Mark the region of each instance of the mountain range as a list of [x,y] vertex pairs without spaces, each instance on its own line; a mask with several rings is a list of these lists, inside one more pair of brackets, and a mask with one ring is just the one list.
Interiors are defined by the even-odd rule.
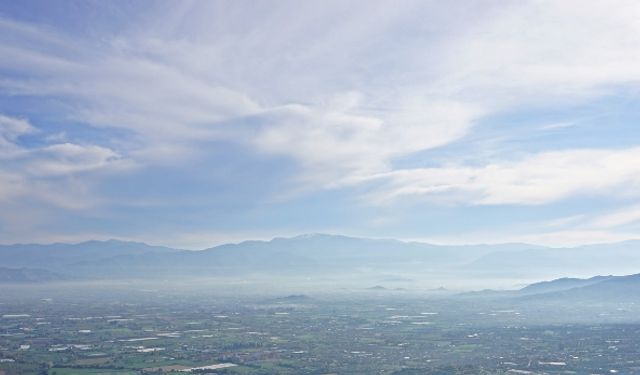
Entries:
[[561,278],[553,280],[534,283],[517,290],[500,291],[488,290],[477,292],[464,293],[458,296],[476,298],[509,299],[509,300],[529,303],[534,302],[561,302],[565,304],[573,302],[579,302],[583,303],[589,301],[597,303],[612,302],[636,303],[640,301],[640,273],[622,276],[597,276],[583,279],[579,278]]
[[67,279],[63,276],[53,272],[41,269],[19,268],[12,268],[0,267],[0,283],[18,284],[27,283],[36,283],[62,281]]
[[[383,240],[321,234],[314,234],[287,238],[275,238],[269,241],[247,241],[235,244],[228,244],[195,251],[148,245],[144,243],[113,240],[84,242],[76,244],[18,245],[0,245],[0,267],[15,269],[38,269],[67,278],[85,279],[194,277],[266,275],[273,277],[294,277],[318,275],[325,277],[339,276],[378,275],[386,280],[399,279],[409,280],[428,276],[449,275],[462,275],[469,278],[505,277],[543,279],[565,275],[630,274],[640,270],[640,241],[634,241],[567,248],[552,248],[518,243],[490,245],[441,245],[393,240]],[[555,288],[560,284],[581,283],[574,278],[552,283]],[[541,285],[534,288],[548,288]]]

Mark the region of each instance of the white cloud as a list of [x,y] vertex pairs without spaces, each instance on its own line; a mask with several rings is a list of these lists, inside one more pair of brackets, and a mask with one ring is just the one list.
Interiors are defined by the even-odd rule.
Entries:
[[622,226],[633,223],[640,222],[640,203],[632,206],[619,210],[602,215],[595,218],[591,220],[590,225],[599,228],[613,228]]
[[113,150],[98,145],[84,145],[69,143],[57,143],[35,147],[25,147],[19,143],[20,136],[37,132],[37,128],[25,119],[11,117],[0,114],[0,158],[4,161],[0,165],[0,201],[9,202],[15,207],[19,202],[42,202],[66,209],[80,209],[99,204],[100,198],[94,195],[91,188],[92,182],[79,177],[84,173],[127,168],[131,166],[129,161],[123,159]]
[[485,102],[494,102],[498,100],[507,105],[512,105],[527,102],[552,104],[556,101],[579,100],[611,92],[613,85],[636,83],[640,80],[640,67],[635,63],[640,57],[639,49],[632,47],[640,42],[640,26],[634,21],[640,13],[640,4],[634,1],[618,1],[606,4],[592,1],[531,1],[515,3],[493,9],[491,16],[483,19],[466,34],[457,38],[448,51],[442,85],[452,84],[449,93],[470,96]]
[[18,156],[22,151],[19,146],[14,143],[19,136],[34,132],[36,130],[29,124],[28,120],[6,116],[0,114],[0,159],[5,158],[10,158]]
[[617,196],[637,196],[640,188],[640,147],[620,150],[594,150],[590,149],[546,152],[532,155],[512,161],[498,161],[477,167],[459,166],[402,170],[379,175],[371,179],[382,181],[382,186],[371,194],[370,199],[378,203],[389,203],[401,198],[413,197],[457,203],[462,202],[478,205],[517,204],[544,204],[575,196],[610,195],[612,190],[616,190]]
[[31,152],[32,156],[26,164],[26,170],[31,174],[37,176],[49,176],[64,175],[95,170],[106,166],[119,160],[120,156],[112,150],[104,147],[93,145],[86,146],[69,143],[63,143],[46,146]]
[[303,164],[305,171],[302,178],[316,186],[338,187],[364,179],[373,174],[384,172],[390,169],[390,161],[395,157],[406,155],[422,150],[444,145],[463,136],[468,130],[473,119],[478,117],[478,112],[469,106],[454,102],[434,102],[413,100],[399,113],[384,113],[376,116],[358,109],[357,103],[349,102],[351,95],[341,104],[335,104],[344,97],[338,94],[337,98],[329,98],[330,105],[326,107],[315,107],[299,105],[284,106],[261,114],[258,128],[251,128],[252,137],[246,136],[259,150],[270,153],[290,155]]
[[[287,54],[278,43],[253,36],[223,35],[212,40],[170,38],[162,41],[143,35],[123,36],[87,54],[85,41],[61,36],[53,37],[65,46],[52,51],[34,40],[33,35],[39,32],[50,35],[52,30],[40,30],[36,27],[10,24],[9,28],[21,43],[7,43],[16,61],[27,61],[23,64],[5,62],[8,67],[37,76],[38,80],[6,79],[2,84],[5,90],[14,94],[63,97],[74,101],[76,109],[72,116],[93,126],[126,128],[141,136],[141,144],[130,150],[130,155],[166,163],[168,151],[172,160],[188,156],[195,151],[189,144],[209,139],[251,144],[264,152],[287,155],[305,167],[299,180],[318,186],[340,186],[342,181],[388,170],[390,158],[446,144],[463,136],[481,112],[472,105],[453,100],[422,96],[419,91],[397,95],[380,102],[379,89],[364,88],[367,92],[357,90],[318,92],[311,97],[312,103],[304,104],[269,96],[267,92],[246,85],[241,76],[260,68],[253,60],[264,59],[271,65],[278,65]],[[321,58],[317,45],[293,49],[294,58],[309,61],[310,48],[316,57]],[[247,129],[253,136],[247,136],[236,122],[250,116],[258,122],[258,129]],[[354,43],[367,38],[367,28],[339,38],[353,38]],[[314,69],[319,69],[316,80],[325,80],[327,72],[314,64]],[[362,27],[375,27],[374,19],[364,19]],[[270,81],[267,89],[290,82]],[[291,81],[299,80],[301,72],[292,72]],[[235,55],[247,57],[241,61],[228,60]],[[341,23],[349,32],[351,23],[341,19]],[[273,33],[280,35],[280,27],[274,26]],[[229,44],[226,37],[236,40],[238,44]],[[334,44],[327,40],[326,45],[326,52]],[[263,98],[261,105],[251,96]],[[230,81],[226,76],[237,77]]]
[[[419,199],[465,205],[546,204],[577,195],[634,195],[640,184],[640,152],[636,147],[623,150],[592,149],[529,153],[525,148],[510,160],[475,160],[473,165],[445,163],[428,168],[402,169],[393,164],[396,159],[456,142],[474,131],[475,124],[494,115],[539,106],[546,108],[586,102],[617,93],[622,86],[636,85],[640,79],[640,4],[634,0],[605,3],[577,1],[524,1],[507,4],[477,3],[460,6],[438,2],[404,2],[391,4],[386,2],[305,2],[268,4],[258,12],[255,4],[206,2],[172,3],[164,9],[152,9],[116,34],[89,39],[60,30],[0,19],[0,68],[4,72],[0,85],[3,94],[53,98],[68,105],[67,117],[93,127],[125,129],[133,134],[118,150],[91,144],[71,144],[49,137],[50,146],[23,148],[15,138],[34,130],[25,120],[0,117],[0,157],[12,158],[0,168],[0,198],[32,197],[60,207],[76,209],[100,202],[88,174],[150,163],[187,163],[192,155],[210,151],[196,147],[202,141],[232,142],[270,156],[285,156],[301,167],[297,181],[310,189],[365,186],[370,203],[393,203],[401,199]],[[569,123],[558,123],[545,127],[549,130]],[[214,164],[202,168],[216,174]]]
[[10,141],[14,141],[18,136],[29,133],[33,132],[34,128],[30,125],[28,121],[24,119],[11,117],[0,114],[0,134],[4,138]]
[[576,122],[554,122],[556,123],[551,123],[542,125],[537,128],[540,130],[545,130],[543,131],[552,130],[563,129],[570,128],[576,126]]

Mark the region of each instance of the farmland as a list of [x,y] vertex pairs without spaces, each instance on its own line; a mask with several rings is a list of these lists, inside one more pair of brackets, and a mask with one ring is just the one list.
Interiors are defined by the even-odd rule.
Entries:
[[6,374],[112,374],[207,373],[230,374],[438,374],[565,373],[632,373],[640,370],[640,363],[636,355],[640,351],[638,305],[589,305],[579,310],[558,305],[517,303],[505,301],[409,295],[393,290],[263,296],[237,296],[207,292],[164,292],[133,289],[107,293],[89,292],[86,288],[59,298],[53,291],[40,290],[26,293],[4,295],[0,309],[0,369]]

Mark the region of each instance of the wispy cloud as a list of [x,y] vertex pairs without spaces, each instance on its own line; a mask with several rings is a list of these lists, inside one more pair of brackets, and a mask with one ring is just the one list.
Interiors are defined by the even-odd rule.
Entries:
[[[612,192],[637,199],[640,152],[636,146],[619,149],[607,146],[563,147],[548,151],[529,150],[526,144],[513,155],[486,153],[446,159],[426,159],[423,153],[455,146],[464,154],[464,140],[499,115],[574,107],[616,96],[635,97],[631,89],[640,83],[640,23],[640,6],[637,2],[527,1],[504,4],[485,2],[467,4],[403,1],[390,7],[388,2],[283,2],[272,4],[209,2],[162,2],[144,12],[134,12],[107,33],[78,33],[53,22],[46,26],[8,17],[0,18],[0,92],[6,97],[57,103],[64,119],[101,134],[80,142],[67,130],[42,131],[47,125],[21,116],[0,116],[0,199],[36,199],[69,210],[108,200],[97,186],[106,173],[117,173],[119,178],[132,178],[131,165],[143,170],[170,166],[177,169],[202,162],[200,174],[220,174],[239,160],[276,160],[270,167],[291,170],[281,190],[313,192],[344,191],[355,201],[374,205],[416,201],[457,206],[548,205],[573,197],[610,196]],[[579,132],[572,121],[551,120],[537,130],[563,129]],[[207,158],[215,151],[223,155],[212,161]],[[396,162],[400,159],[413,161],[410,167]],[[509,139],[508,134],[496,134],[495,139]],[[36,142],[19,141],[30,135]],[[225,147],[234,148],[235,154],[225,152]],[[223,194],[212,186],[212,195]]]
[[407,197],[423,197],[427,199],[442,199],[447,202],[480,205],[519,204],[530,205],[543,204],[574,196],[586,196],[609,195],[614,188],[618,196],[637,197],[640,186],[640,148],[618,150],[578,150],[546,152],[532,155],[513,161],[499,161],[476,167],[456,166],[403,170],[380,175],[372,180],[382,180],[381,187],[369,196],[372,202],[385,203]]
[[602,215],[595,218],[590,222],[591,225],[600,228],[613,228],[635,223],[640,222],[640,203],[632,206]]
[[[221,139],[247,143],[267,152],[287,155],[305,165],[314,184],[322,177],[324,186],[340,186],[334,182],[389,170],[389,162],[395,157],[443,145],[462,138],[480,117],[521,105],[583,100],[610,92],[612,85],[632,83],[640,78],[637,52],[627,47],[638,42],[635,22],[626,22],[639,8],[632,2],[622,2],[614,9],[593,4],[550,3],[521,3],[482,11],[482,17],[465,24],[447,19],[462,31],[445,37],[446,43],[436,38],[400,38],[402,22],[416,20],[412,12],[436,10],[407,3],[392,12],[380,4],[349,18],[339,17],[331,21],[338,31],[322,36],[314,32],[328,25],[279,22],[289,13],[275,6],[255,28],[247,30],[218,29],[198,14],[219,18],[219,4],[195,3],[192,8],[182,6],[176,14],[162,14],[149,31],[134,30],[98,44],[33,25],[4,20],[0,25],[9,34],[2,46],[13,57],[5,60],[4,67],[26,73],[28,78],[9,77],[2,82],[3,89],[13,94],[64,97],[76,103],[72,116],[92,126],[121,127],[138,132],[149,151],[164,145],[207,139]],[[272,87],[287,86],[302,78],[312,95],[296,100]],[[355,61],[380,62],[380,52],[394,56],[387,69],[355,70]],[[300,19],[315,18],[315,11],[329,16],[344,6],[330,5],[324,7],[302,6]],[[255,117],[260,125],[253,138],[233,129],[246,117]],[[271,80],[268,73],[252,82],[242,78],[245,74],[251,77],[266,64],[276,71],[282,65],[286,78],[279,71]],[[319,66],[333,61],[322,56],[326,51],[331,59],[342,54],[349,60],[337,59],[340,69]],[[397,36],[392,42],[372,39],[373,35]],[[309,63],[308,73],[290,65]],[[268,27],[264,36],[253,33],[261,27]],[[336,81],[350,75],[358,81]],[[331,90],[322,79],[336,87]],[[583,24],[595,25],[586,31]],[[240,3],[235,10],[245,12]]]
[[[0,201],[15,200],[23,196],[29,200],[41,201],[64,208],[77,208],[95,204],[100,198],[89,194],[85,189],[80,187],[89,184],[80,182],[74,178],[83,173],[106,169],[119,168],[124,166],[119,155],[110,149],[95,145],[84,145],[69,143],[54,143],[42,146],[32,147],[24,146],[18,142],[21,136],[37,132],[37,128],[24,119],[0,115],[0,170]],[[78,194],[82,189],[84,194]]]
[[551,123],[543,125],[538,128],[541,130],[552,130],[563,129],[572,127],[576,125],[574,122],[554,122],[556,123]]

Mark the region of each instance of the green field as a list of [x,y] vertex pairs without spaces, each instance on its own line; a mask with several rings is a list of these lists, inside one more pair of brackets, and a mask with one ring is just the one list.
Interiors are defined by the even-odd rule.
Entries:
[[50,375],[134,375],[138,374],[138,372],[123,370],[117,370],[95,369],[86,369],[64,368],[51,368],[48,373]]

